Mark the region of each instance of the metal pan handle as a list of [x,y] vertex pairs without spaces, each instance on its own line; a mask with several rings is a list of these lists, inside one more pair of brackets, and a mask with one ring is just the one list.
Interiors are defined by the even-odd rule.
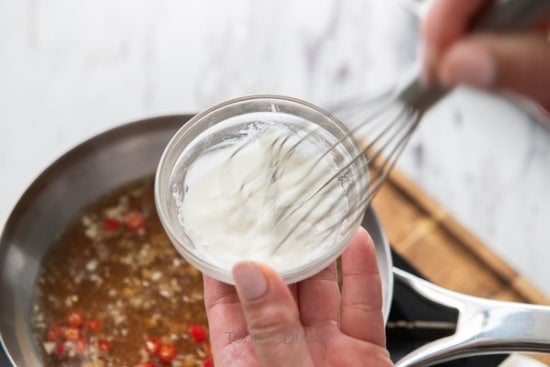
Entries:
[[550,353],[550,307],[498,301],[491,300],[465,295],[442,288],[399,269],[393,268],[395,279],[403,284],[419,295],[436,304],[457,309],[459,313],[456,330],[453,335],[431,342],[411,352],[396,363],[395,367],[416,367],[427,366],[458,358],[476,355],[526,351]]

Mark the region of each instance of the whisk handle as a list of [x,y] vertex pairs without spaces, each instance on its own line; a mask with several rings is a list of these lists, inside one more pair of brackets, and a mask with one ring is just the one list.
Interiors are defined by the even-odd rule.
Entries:
[[507,0],[498,2],[495,6],[490,7],[486,12],[482,12],[478,18],[473,22],[472,32],[485,31],[502,31],[519,30],[530,26],[534,24],[550,13],[550,1],[546,0]]
[[[499,1],[482,12],[472,23],[471,32],[475,33],[488,31],[495,32],[501,32],[519,30],[529,27],[550,14],[550,0],[505,0]],[[441,86],[437,85],[424,86],[420,81],[420,66],[418,65],[411,80],[401,89],[397,97],[407,105],[422,113],[432,106],[445,96],[449,90]]]

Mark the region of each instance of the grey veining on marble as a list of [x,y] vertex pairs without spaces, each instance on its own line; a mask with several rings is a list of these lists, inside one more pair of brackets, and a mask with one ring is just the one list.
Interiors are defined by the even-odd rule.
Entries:
[[550,230],[549,224],[550,214],[550,131],[532,120],[520,110],[501,99],[476,92],[458,90],[423,121],[398,165],[403,171],[454,215],[463,224],[501,255],[519,271],[529,277],[540,289],[550,294],[550,287],[547,282],[550,271],[548,265]]
[[[414,60],[417,47],[416,21],[402,8],[389,1],[348,0],[292,0],[182,1],[141,0],[78,2],[71,0],[39,1],[35,0],[9,1],[0,1],[0,170],[2,177],[0,200],[0,219],[6,216],[24,189],[42,169],[70,147],[99,132],[124,122],[152,115],[192,112],[229,98],[256,93],[276,93],[300,97],[326,107],[357,94],[389,85],[401,77]],[[423,121],[399,163],[399,167],[424,190],[540,288],[550,294],[550,267],[546,265],[550,255],[550,134],[503,99],[461,89],[450,96]]]

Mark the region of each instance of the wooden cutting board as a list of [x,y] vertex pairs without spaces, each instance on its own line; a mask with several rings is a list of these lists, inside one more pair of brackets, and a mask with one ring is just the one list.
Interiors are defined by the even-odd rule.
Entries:
[[[477,238],[468,231],[447,212],[395,169],[393,170],[388,179],[373,201],[373,205],[380,218],[393,249],[411,263],[431,282],[455,291],[476,296],[492,299],[549,305],[550,301],[542,292],[537,289],[525,278],[505,262]],[[550,366],[550,355],[530,355]]]

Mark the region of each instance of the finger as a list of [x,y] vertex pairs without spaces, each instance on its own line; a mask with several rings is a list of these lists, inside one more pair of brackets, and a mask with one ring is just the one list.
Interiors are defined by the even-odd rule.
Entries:
[[298,283],[292,283],[294,284],[289,284],[288,287],[291,293],[296,304],[298,304]]
[[471,20],[475,14],[479,12],[489,1],[487,0],[435,0],[427,16],[422,25],[423,41],[423,78],[427,83],[432,78],[433,70],[438,63],[441,56],[447,47],[457,40],[462,37],[467,30]]
[[481,11],[483,7],[489,3],[489,0],[436,0],[431,7],[429,12],[426,18],[422,24],[422,33],[425,41],[431,48],[436,53],[443,51],[449,45],[463,36],[468,29],[474,15]]
[[380,277],[376,260],[376,254],[373,242],[366,230],[360,228],[352,239],[350,244],[342,256],[343,279],[342,302],[341,330],[349,336],[369,342],[379,346],[385,347],[385,334],[382,307],[383,303]]
[[210,341],[214,352],[218,351],[233,341],[243,339],[247,334],[246,324],[241,305],[237,295],[235,287],[218,281],[203,274],[204,292],[204,298],[209,325],[210,333]]
[[233,276],[236,284],[254,349],[262,366],[286,366],[295,365],[296,361],[300,361],[301,366],[313,366],[307,346],[304,342],[304,331],[300,323],[297,306],[289,289],[275,271],[266,266],[252,262],[240,262],[233,269]]
[[544,35],[531,33],[501,36],[491,35],[483,35],[473,36],[457,43],[449,50],[442,61],[438,71],[442,83],[448,86],[462,84],[483,89],[510,89],[542,102],[550,101],[550,67],[550,44]]
[[338,279],[336,263],[334,263],[314,276],[299,283],[299,304],[301,319],[303,326],[318,326],[329,323],[337,327],[339,323],[340,292],[338,284]]

